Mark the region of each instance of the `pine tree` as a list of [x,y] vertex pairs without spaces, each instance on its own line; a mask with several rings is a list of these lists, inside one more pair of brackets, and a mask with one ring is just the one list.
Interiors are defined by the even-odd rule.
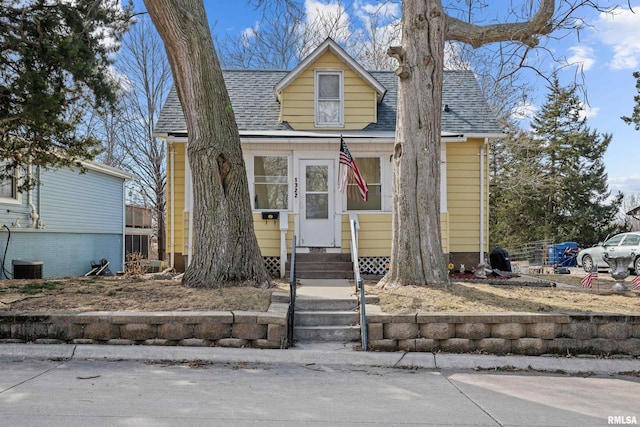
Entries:
[[[119,40],[128,27],[132,5],[122,10],[118,2],[103,0],[79,0],[72,2],[63,2],[39,0],[9,0],[0,2],[0,160],[4,166],[0,170],[0,179],[13,177],[15,171],[27,163],[39,166],[62,166],[75,164],[80,160],[93,158],[97,153],[99,142],[78,132],[84,113],[89,106],[101,108],[114,100],[114,82],[110,76],[111,54],[117,50]],[[34,185],[23,177],[22,188]]]
[[550,92],[545,103],[532,122],[530,134],[513,140],[509,143],[503,174],[498,182],[494,180],[494,192],[500,183],[511,182],[511,186],[502,199],[494,198],[497,217],[493,219],[494,228],[491,234],[498,233],[493,241],[506,246],[537,240],[576,241],[584,246],[590,246],[612,233],[618,231],[615,220],[621,204],[622,195],[618,195],[611,200],[603,158],[605,152],[611,140],[611,134],[601,134],[589,128],[575,87],[560,87],[558,80],[554,80],[549,88]]

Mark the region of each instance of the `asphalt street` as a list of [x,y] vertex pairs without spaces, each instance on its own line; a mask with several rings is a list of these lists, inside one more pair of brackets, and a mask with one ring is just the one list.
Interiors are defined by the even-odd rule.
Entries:
[[[260,359],[249,355],[232,357],[202,357],[220,349],[197,349],[167,358],[157,347],[158,357],[133,357],[130,352],[140,350],[129,347],[111,350],[111,346],[78,347],[73,357],[43,357],[30,351],[48,346],[0,347],[0,426],[271,426],[378,425],[471,426],[600,426],[637,423],[640,418],[640,378],[634,375],[513,371],[506,367],[495,369],[449,369],[380,364],[381,359],[371,359],[370,363],[350,364],[347,356],[358,352],[307,352],[309,358]],[[100,350],[114,352],[110,357],[99,357]],[[343,363],[329,354],[341,355]],[[21,354],[16,348],[27,349]]]

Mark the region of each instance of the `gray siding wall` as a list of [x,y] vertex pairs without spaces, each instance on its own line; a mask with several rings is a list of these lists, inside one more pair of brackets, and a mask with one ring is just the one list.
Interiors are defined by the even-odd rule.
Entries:
[[[83,275],[90,270],[91,262],[105,258],[110,261],[110,270],[114,273],[123,269],[124,258],[123,236],[124,224],[123,179],[90,170],[83,174],[69,169],[42,171],[40,187],[32,191],[33,203],[38,208],[40,217],[44,224],[44,229],[29,228],[30,222],[29,215],[31,210],[27,202],[27,193],[23,194],[20,204],[0,203],[0,221],[10,228],[11,234],[4,228],[0,228],[0,258],[3,254],[8,241],[7,255],[2,260],[9,277],[13,274],[12,259],[29,259],[43,262],[43,278],[54,278]],[[13,227],[16,218],[20,218],[21,228]],[[5,279],[5,275],[0,272],[0,278]]]
[[40,216],[45,226],[45,230],[50,232],[55,231],[77,233],[95,233],[122,234],[124,225],[123,186],[123,179],[106,175],[90,170],[83,174],[68,169],[49,170],[42,173]]
[[[90,270],[92,260],[96,262],[105,257],[110,263],[109,268],[114,274],[123,269],[123,244],[122,235],[97,234],[53,233],[44,230],[12,230],[6,257],[4,259],[4,267],[11,279],[13,272],[12,259],[25,259],[43,261],[42,272],[43,278],[58,278],[70,276],[82,276]],[[5,228],[0,233],[0,244],[1,248],[0,257],[4,256],[4,251],[9,234]],[[6,279],[5,274],[0,274],[0,279]]]

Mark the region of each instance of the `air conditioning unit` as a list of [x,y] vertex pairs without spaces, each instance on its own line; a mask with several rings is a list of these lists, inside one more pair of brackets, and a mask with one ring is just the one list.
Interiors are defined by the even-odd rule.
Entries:
[[12,259],[13,271],[13,279],[42,279],[42,274],[43,262],[34,260],[22,259]]

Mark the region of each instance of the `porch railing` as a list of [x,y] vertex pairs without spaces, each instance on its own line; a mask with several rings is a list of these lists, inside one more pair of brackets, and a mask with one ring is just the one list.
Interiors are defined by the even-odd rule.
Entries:
[[287,337],[288,346],[291,347],[295,346],[294,338],[295,310],[296,300],[296,235],[293,235],[292,240],[290,271],[289,307],[288,312]]
[[359,290],[360,308],[360,322],[362,347],[363,351],[368,351],[368,346],[367,328],[366,319],[366,302],[364,285],[364,281],[361,276],[360,272],[358,252],[357,228],[358,228],[357,220],[353,218],[350,219],[351,233],[351,250],[353,266],[355,286],[356,286],[356,294]]

